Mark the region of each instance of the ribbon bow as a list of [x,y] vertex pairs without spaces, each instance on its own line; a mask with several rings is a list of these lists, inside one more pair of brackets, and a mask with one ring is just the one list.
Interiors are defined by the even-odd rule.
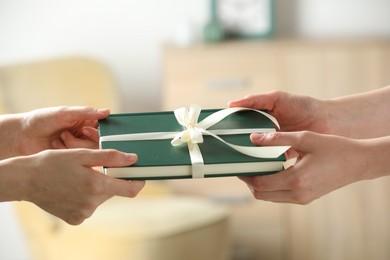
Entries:
[[[241,107],[224,109],[216,112],[210,115],[200,122],[198,123],[199,116],[201,112],[201,107],[196,105],[191,105],[188,109],[184,107],[174,110],[174,114],[179,124],[185,127],[186,129],[176,135],[171,142],[174,147],[182,144],[187,143],[192,165],[192,174],[193,178],[203,178],[204,176],[203,167],[204,163],[202,155],[198,145],[198,143],[203,143],[203,134],[210,135],[237,151],[252,157],[261,158],[276,158],[285,152],[290,146],[259,147],[243,146],[228,143],[217,135],[207,130],[210,127],[221,121],[227,116],[238,111],[249,110],[257,112],[267,117],[279,128],[279,125],[276,119],[267,113],[261,111],[248,108],[239,108]],[[243,131],[239,129],[236,133],[242,133]]]
[[179,124],[187,128],[175,136],[175,137],[171,142],[172,146],[177,146],[188,142],[196,144],[197,143],[203,143],[202,128],[197,126],[199,117],[201,110],[200,106],[195,105],[191,105],[189,109],[187,109],[184,107],[174,110],[174,114]]

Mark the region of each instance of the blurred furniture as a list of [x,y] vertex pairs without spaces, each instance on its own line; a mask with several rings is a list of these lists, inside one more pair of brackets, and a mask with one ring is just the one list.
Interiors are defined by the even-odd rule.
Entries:
[[[226,107],[227,102],[247,95],[276,90],[280,90],[322,98],[329,98],[366,91],[390,84],[390,40],[364,41],[334,41],[270,40],[268,41],[234,41],[215,44],[199,44],[184,48],[165,46],[163,65],[163,99],[164,109],[169,110],[195,103],[205,108]],[[239,254],[245,255],[246,259],[289,259],[293,260],[316,259],[388,259],[390,252],[388,245],[390,238],[390,178],[384,178],[373,181],[357,183],[334,192],[306,206],[276,204],[244,199],[250,192],[240,181],[226,178],[213,180],[200,180],[197,186],[184,180],[170,183],[173,190],[182,194],[196,194],[213,199],[219,190],[219,200],[232,204],[233,242]]]
[[[136,199],[128,199],[114,198],[104,203],[92,217],[79,226],[71,226],[28,202],[15,202],[15,208],[26,237],[33,259],[42,260],[49,259],[108,259],[175,260],[188,259],[225,260],[229,258],[229,211],[225,208],[211,203],[205,200],[186,197],[180,198],[171,195],[167,187],[158,182],[149,182]],[[119,105],[114,80],[108,68],[98,61],[82,57],[70,57],[10,66],[0,68],[0,107],[2,113],[12,113],[28,111],[36,108],[63,105],[88,105],[96,107],[108,107],[113,112],[118,111]]]
[[98,61],[92,59],[81,57],[70,57],[12,65],[0,68],[0,107],[3,111],[0,112],[7,113],[26,112],[36,108],[64,105],[88,105],[96,107],[108,107],[114,112],[119,110],[118,93],[114,79],[107,67]]
[[21,219],[29,243],[32,247],[33,259],[41,260],[94,259],[113,259],[166,260],[179,260],[183,259],[196,260],[200,259],[211,260],[227,260],[230,256],[230,238],[228,220],[228,211],[223,207],[219,207],[204,200],[185,197],[159,196],[145,196],[141,195],[137,199],[114,198],[100,206],[92,217],[79,226],[71,226],[52,216],[43,212],[33,204],[17,205],[17,211]]
[[333,42],[326,41],[270,40],[268,41],[235,41],[216,44],[200,44],[185,48],[177,48],[173,46],[166,46],[164,50],[163,79],[163,103],[164,109],[174,109],[195,102],[204,107],[225,107],[228,101],[250,94],[276,90],[281,90],[309,95],[321,98],[329,98],[363,91],[380,87],[389,84],[390,41]]

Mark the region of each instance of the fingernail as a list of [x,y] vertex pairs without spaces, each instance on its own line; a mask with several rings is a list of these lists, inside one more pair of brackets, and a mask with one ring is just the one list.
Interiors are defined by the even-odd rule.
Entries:
[[58,149],[60,146],[60,141],[57,139],[56,139],[52,142],[52,146],[54,149]]
[[97,109],[97,112],[102,114],[106,114],[109,110],[108,108],[99,108],[101,109]]
[[91,135],[91,134],[88,130],[84,128],[83,130],[82,128],[82,132],[85,136],[90,137]]
[[266,133],[252,133],[251,135],[251,139],[254,140],[259,140],[263,138],[264,138],[265,134]]
[[127,160],[133,162],[131,161],[137,160],[138,157],[137,154],[132,153],[128,153],[126,154],[125,155]]
[[64,131],[61,135],[61,138],[64,142],[66,139],[66,134]]

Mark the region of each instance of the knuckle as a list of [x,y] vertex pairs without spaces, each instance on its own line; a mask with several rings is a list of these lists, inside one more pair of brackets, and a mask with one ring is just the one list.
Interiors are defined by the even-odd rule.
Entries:
[[144,181],[132,181],[132,188],[128,190],[127,196],[132,198],[137,196],[141,189],[144,187],[145,183]]
[[307,134],[307,131],[302,131],[298,133],[297,136],[297,142],[301,144],[302,143],[303,143],[306,138]]
[[67,119],[69,112],[68,114],[69,108],[66,106],[58,106],[54,109],[56,110],[55,112],[55,116],[60,119],[61,118]]
[[301,175],[297,177],[292,179],[290,183],[290,186],[292,190],[301,191],[301,190],[305,190],[309,183],[307,178],[303,175]]
[[84,222],[85,219],[83,218],[81,218],[77,216],[72,215],[72,216],[67,217],[63,219],[65,222],[71,225],[79,225]]
[[84,188],[86,193],[91,196],[98,196],[103,194],[104,192],[104,188],[98,178],[93,178],[97,176],[92,176],[88,178],[87,177],[84,184]]
[[113,149],[106,149],[108,150],[104,150],[104,155],[106,160],[108,161],[115,160],[118,156],[118,151]]
[[299,133],[297,139],[298,142],[302,144],[303,143],[307,142],[307,141],[313,134],[312,132],[305,130],[300,132]]
[[63,115],[67,114],[67,113],[69,109],[67,106],[58,106],[55,108],[57,111],[57,113],[61,114],[65,114]]
[[280,96],[285,94],[286,92],[280,90],[277,90],[270,92],[272,95],[276,96]]
[[138,190],[130,190],[129,193],[129,197],[132,198],[136,197],[138,193]]
[[97,206],[93,203],[89,202],[84,202],[83,204],[77,211],[70,214],[63,219],[65,222],[71,225],[78,225],[82,223],[87,219],[92,216]]
[[48,162],[54,159],[61,153],[56,150],[44,150],[42,151],[41,151],[36,155],[38,159],[37,162],[37,163]]
[[258,190],[259,191],[263,190],[267,188],[265,183],[263,182],[261,178],[254,178],[251,183],[251,187],[252,186],[254,190]]
[[258,200],[262,200],[263,198],[262,194],[259,192],[254,191],[253,194],[254,198]]
[[267,139],[269,140],[267,141],[278,141],[276,140],[280,139],[281,135],[280,137],[280,133],[276,132],[270,132],[266,134],[265,137]]
[[249,95],[246,95],[243,97],[248,99],[257,97],[259,95],[251,94],[247,94]]
[[294,193],[292,200],[297,204],[302,205],[306,205],[313,201],[312,197],[307,193],[303,192],[299,192],[295,194]]

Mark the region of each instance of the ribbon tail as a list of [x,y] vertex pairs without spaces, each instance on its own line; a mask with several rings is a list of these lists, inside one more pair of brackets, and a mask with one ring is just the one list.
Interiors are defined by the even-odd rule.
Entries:
[[241,153],[252,157],[259,158],[277,158],[287,151],[290,147],[291,146],[244,146],[232,144],[228,142],[227,142],[218,136],[206,130],[203,130],[203,132],[217,139],[235,150]]
[[188,146],[190,157],[192,165],[192,177],[195,178],[204,178],[204,163],[202,155],[199,147],[196,143],[188,142],[187,144]]
[[291,146],[269,146],[253,147],[241,146],[228,143],[226,144],[230,146],[230,147],[242,153],[252,157],[259,158],[277,158],[287,151],[290,147]]
[[263,115],[264,116],[271,120],[276,127],[280,130],[280,126],[276,118],[269,114],[260,110],[242,107],[235,107],[233,108],[228,108],[220,110],[210,115],[204,119],[200,122],[199,122],[197,126],[204,129],[207,129],[212,126],[216,124],[231,114],[241,111],[253,111]]

